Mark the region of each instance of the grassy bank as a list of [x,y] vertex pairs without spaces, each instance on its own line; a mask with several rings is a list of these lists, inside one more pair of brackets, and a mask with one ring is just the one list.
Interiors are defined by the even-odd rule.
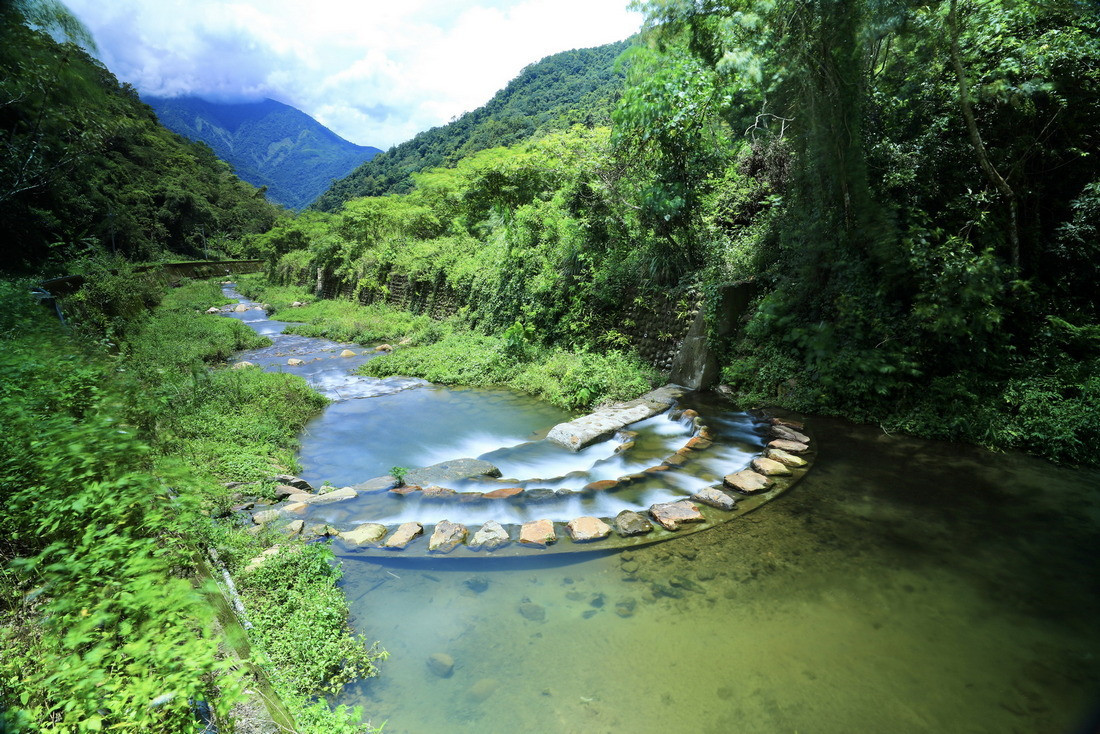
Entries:
[[[275,319],[305,322],[288,327],[287,332],[371,345],[386,342],[396,347],[393,352],[362,365],[361,374],[379,377],[399,375],[418,377],[442,384],[476,386],[503,385],[546,400],[565,409],[584,410],[603,403],[634,398],[656,385],[661,375],[634,355],[616,350],[597,352],[540,345],[533,330],[518,322],[499,332],[487,333],[471,326],[461,315],[442,321],[377,304],[360,305],[351,301],[316,299],[303,289],[269,284],[262,275],[243,276],[238,284],[243,293],[270,306]],[[307,303],[305,307],[291,307],[294,301]]]
[[[356,712],[331,710],[317,695],[374,672],[379,652],[349,632],[346,603],[337,587],[339,573],[326,546],[309,546],[245,574],[247,561],[283,538],[269,532],[254,534],[225,512],[239,498],[226,482],[261,482],[276,473],[295,469],[293,452],[300,427],[326,403],[298,377],[218,367],[234,351],[266,342],[241,322],[199,312],[224,301],[215,283],[191,283],[169,292],[155,311],[127,310],[124,293],[115,302],[86,296],[69,304],[76,334],[63,330],[50,312],[32,303],[26,283],[2,282],[6,311],[0,318],[4,380],[0,388],[0,413],[9,435],[0,451],[6,510],[0,517],[0,648],[0,729],[16,731],[194,731],[193,701],[208,700],[223,721],[241,693],[241,678],[221,655],[208,603],[189,581],[194,549],[212,545],[233,573],[253,624],[253,647],[302,731],[365,732]],[[108,328],[118,350],[102,348]],[[148,298],[149,289],[135,282],[128,284]]]

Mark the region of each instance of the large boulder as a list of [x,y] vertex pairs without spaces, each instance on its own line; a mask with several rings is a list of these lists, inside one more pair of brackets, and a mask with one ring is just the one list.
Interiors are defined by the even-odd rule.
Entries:
[[464,525],[444,520],[437,524],[429,540],[429,551],[445,553],[452,550],[466,539],[468,532]]
[[468,547],[476,549],[492,550],[507,544],[510,540],[507,532],[498,522],[490,520],[485,523],[473,536],[469,542]]
[[584,542],[600,540],[609,536],[612,529],[608,524],[598,518],[589,516],[581,516],[568,522],[567,527],[574,542]]
[[676,531],[685,523],[704,522],[705,518],[692,502],[685,500],[674,502],[654,504],[649,509],[651,516],[667,530]]

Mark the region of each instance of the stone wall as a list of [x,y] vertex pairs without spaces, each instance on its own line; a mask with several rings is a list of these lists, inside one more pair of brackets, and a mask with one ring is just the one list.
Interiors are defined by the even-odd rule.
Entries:
[[[617,313],[610,314],[617,329],[625,338],[625,347],[634,349],[647,362],[663,372],[669,370],[691,324],[702,306],[702,294],[693,290],[640,295],[637,291],[628,293]],[[418,281],[401,274],[391,273],[387,278],[384,290],[363,290],[356,299],[363,305],[381,301],[392,307],[442,320],[455,314],[465,303],[465,297],[451,288],[441,274],[433,281]],[[330,299],[355,299],[355,284],[344,281],[328,271],[318,269],[314,286],[315,296]]]

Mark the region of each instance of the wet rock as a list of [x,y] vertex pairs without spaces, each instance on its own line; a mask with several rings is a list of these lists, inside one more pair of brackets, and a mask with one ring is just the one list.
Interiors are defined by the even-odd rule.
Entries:
[[420,523],[414,522],[410,522],[400,525],[383,544],[383,548],[402,549],[409,545],[414,539],[423,533],[423,527]]
[[725,485],[746,494],[753,494],[765,490],[773,484],[773,480],[749,469],[746,469],[739,472],[725,476],[723,481]]
[[632,423],[648,418],[665,410],[679,397],[685,393],[687,389],[674,385],[666,385],[635,400],[617,404],[601,409],[590,414],[556,426],[548,433],[547,440],[574,451],[578,451],[587,446],[615,435],[617,431]]
[[766,457],[773,460],[784,464],[793,468],[799,468],[807,465],[807,461],[799,457],[780,449],[769,449],[766,454]]
[[615,449],[616,454],[622,453],[630,450],[634,448],[637,442],[630,440],[632,441],[626,441],[618,445]]
[[583,490],[594,491],[607,491],[612,490],[619,486],[619,483],[615,480],[601,480],[588,483],[583,488]]
[[425,487],[422,491],[422,496],[429,499],[434,498],[436,499],[446,497],[450,497],[456,494],[456,490],[435,485]]
[[304,526],[301,532],[303,538],[309,539],[322,538],[337,535],[337,533],[328,523],[311,523]]
[[236,362],[232,365],[232,369],[237,370],[249,368],[257,366],[253,363],[248,361],[241,361]]
[[525,495],[525,499],[531,503],[544,502],[556,499],[558,495],[554,490],[543,488],[526,490]]
[[518,610],[521,615],[530,621],[541,622],[545,620],[546,616],[545,608],[527,600],[519,605]]
[[503,499],[519,495],[523,493],[525,489],[518,487],[507,487],[483,493],[482,497],[489,499]]
[[375,347],[375,352],[383,352],[387,353],[393,351],[393,347],[388,344],[382,344]]
[[671,467],[680,466],[687,462],[688,457],[684,454],[678,452],[678,453],[666,458],[663,463]]
[[374,478],[358,484],[350,486],[358,492],[378,492],[387,491],[397,486],[397,479],[390,475]]
[[270,509],[258,512],[257,512],[252,515],[252,521],[257,525],[265,525],[281,517],[282,516],[279,510]]
[[779,439],[783,439],[807,444],[811,443],[809,437],[798,431],[783,425],[773,425],[770,430],[772,435]]
[[356,352],[349,349],[345,349],[340,352],[339,357],[352,357],[356,356]]
[[627,537],[641,535],[651,532],[653,527],[649,520],[642,515],[634,511],[628,510],[623,510],[616,516],[615,521],[616,530],[620,536]]
[[650,515],[666,529],[672,531],[678,530],[682,524],[705,521],[705,519],[696,506],[686,499],[681,501],[655,504],[649,508]]
[[386,534],[386,526],[376,523],[362,523],[352,530],[340,533],[339,536],[347,545],[354,547],[360,547],[376,543]]
[[581,516],[568,522],[567,527],[574,542],[585,542],[601,540],[609,536],[612,529],[609,525],[598,518],[589,516]]
[[755,471],[766,476],[786,476],[791,474],[791,469],[783,463],[764,457],[757,457],[752,460],[751,465]]
[[422,489],[419,485],[413,484],[401,484],[403,485],[391,487],[388,492],[391,494],[402,497],[421,491]]
[[211,307],[207,309],[205,313],[210,314],[217,314],[221,312],[221,309],[218,307]]
[[801,431],[804,430],[804,423],[796,420],[779,418],[777,417],[769,418],[769,423],[776,426],[783,426],[791,428],[797,431]]
[[466,539],[468,533],[467,528],[463,525],[445,520],[437,524],[429,540],[429,551],[445,553],[449,552]]
[[703,450],[712,446],[713,442],[709,439],[697,436],[688,441],[684,448],[692,450]]
[[444,678],[450,677],[453,673],[454,667],[454,661],[453,657],[445,653],[435,653],[427,658],[427,666],[432,673],[439,677]]
[[237,304],[233,309],[234,312],[241,313],[247,312],[250,308],[244,304]]
[[626,597],[617,601],[614,608],[617,615],[623,618],[625,618],[633,616],[636,606],[636,600],[632,597]]
[[670,470],[670,466],[666,464],[662,464],[656,466],[650,467],[643,470],[645,474],[651,474],[663,472]]
[[299,495],[298,500],[310,505],[326,504],[355,498],[358,493],[353,489],[349,487],[343,487],[323,494],[309,495]]
[[712,507],[728,511],[733,510],[735,506],[736,500],[725,492],[713,487],[707,487],[692,495],[692,499]]
[[804,453],[809,450],[808,444],[800,442],[783,439],[776,439],[768,442],[767,447],[771,449],[779,449],[787,452],[796,454],[800,453]]
[[506,530],[497,521],[487,521],[473,536],[467,545],[471,548],[488,550],[492,550],[507,544],[510,540]]
[[267,480],[278,484],[290,486],[306,492],[314,492],[315,490],[311,484],[305,480],[295,476],[287,474],[280,474],[271,477]]
[[464,479],[480,477],[501,477],[501,472],[497,467],[486,461],[475,459],[465,458],[443,462],[426,467],[410,470],[405,476],[405,481],[410,484],[425,486],[436,484],[441,485],[452,484]]
[[464,585],[473,592],[478,594],[482,593],[488,589],[490,583],[488,578],[481,576],[476,576],[465,580]]
[[282,507],[281,512],[285,515],[295,514],[299,515],[303,514],[308,506],[306,502],[293,502]]
[[526,545],[536,545],[544,547],[554,543],[558,540],[552,521],[545,519],[524,523],[521,527],[519,542]]
[[309,496],[309,493],[295,487],[288,485],[282,484],[275,487],[274,491],[274,495],[277,500],[283,500],[298,496]]
[[300,519],[294,520],[289,523],[283,528],[283,532],[289,537],[294,537],[302,533],[304,526],[304,521]]
[[290,366],[300,366],[304,364],[304,360],[297,358],[289,358],[286,363]]

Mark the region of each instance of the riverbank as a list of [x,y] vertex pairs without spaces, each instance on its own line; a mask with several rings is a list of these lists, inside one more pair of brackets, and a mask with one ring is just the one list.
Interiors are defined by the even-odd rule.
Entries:
[[[209,701],[215,718],[226,720],[242,693],[241,676],[221,653],[208,604],[188,582],[196,552],[212,547],[237,583],[253,633],[254,648],[301,731],[365,732],[359,712],[331,708],[315,694],[336,691],[347,681],[371,675],[383,653],[347,630],[347,604],[336,586],[340,575],[326,546],[309,546],[245,573],[248,562],[280,539],[219,519],[244,498],[235,482],[254,483],[245,491],[271,495],[278,475],[295,469],[294,449],[301,426],[327,402],[296,376],[215,367],[237,349],[259,346],[268,341],[240,322],[207,316],[200,311],[226,302],[215,283],[189,283],[168,292],[154,312],[121,313],[126,293],[118,294],[118,304],[91,302],[100,310],[83,320],[79,301],[68,314],[78,333],[64,331],[51,313],[32,303],[28,284],[5,282],[2,414],[9,434],[3,450],[7,509],[0,521],[3,586],[0,632],[6,654],[0,664],[0,698],[15,703],[0,722],[17,730],[38,731],[44,721],[96,722],[105,729],[123,717],[157,731],[189,731],[195,718],[189,702]],[[95,328],[109,327],[118,354],[103,351]],[[151,296],[136,280],[132,292]]]

